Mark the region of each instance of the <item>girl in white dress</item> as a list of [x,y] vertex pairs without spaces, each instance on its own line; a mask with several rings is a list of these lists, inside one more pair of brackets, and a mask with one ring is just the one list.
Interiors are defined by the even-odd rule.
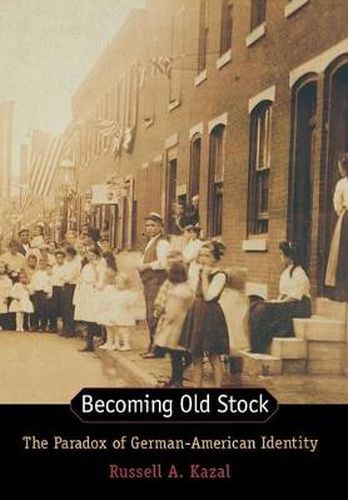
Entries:
[[29,282],[28,278],[25,272],[19,272],[19,281],[13,285],[10,294],[10,296],[12,299],[9,309],[9,313],[16,313],[16,331],[23,332],[24,330],[24,315],[25,313],[29,314],[34,312],[33,304],[30,299],[28,286]]
[[334,208],[338,218],[332,240],[330,250],[325,281],[326,286],[333,287],[334,291],[332,299],[340,301],[348,302],[348,210],[348,153],[339,154],[338,163],[339,172],[342,178],[337,182],[333,199]]
[[100,293],[98,300],[99,306],[97,309],[97,321],[106,327],[107,333],[107,341],[99,348],[107,350],[114,350],[127,351],[131,350],[130,340],[131,332],[135,325],[135,309],[136,295],[129,287],[129,277],[125,274],[116,275],[115,271],[108,267],[104,275],[104,286]]
[[86,258],[87,262],[82,268],[80,277],[74,293],[73,304],[75,305],[74,320],[85,323],[87,331],[87,337],[86,346],[80,352],[94,352],[94,336],[100,336],[100,328],[96,322],[96,305],[98,301],[99,287],[101,278],[104,272],[104,266],[100,258],[100,249],[96,246],[92,246],[87,249]]
[[12,285],[11,279],[7,276],[6,271],[6,267],[5,263],[0,261],[0,329],[5,327],[4,321],[5,322],[6,315],[8,312],[8,299],[10,296]]

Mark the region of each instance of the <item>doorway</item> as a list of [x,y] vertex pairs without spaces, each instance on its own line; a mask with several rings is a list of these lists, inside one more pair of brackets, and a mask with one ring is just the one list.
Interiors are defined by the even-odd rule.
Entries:
[[173,233],[175,229],[175,224],[173,207],[176,202],[177,180],[177,159],[173,158],[168,160],[167,167],[167,174],[166,197],[166,229],[169,234]]
[[326,153],[323,164],[322,175],[322,186],[323,186],[320,205],[321,215],[320,219],[321,253],[322,257],[319,272],[319,280],[322,288],[321,292],[325,295],[331,295],[331,291],[324,286],[324,281],[331,241],[337,219],[333,206],[333,196],[336,184],[340,177],[337,165],[337,157],[339,153],[348,152],[348,61],[346,56],[335,61],[327,70],[325,81],[325,97],[326,107],[324,111],[325,134],[324,139],[324,146]]
[[312,224],[312,180],[313,162],[315,157],[316,137],[317,93],[317,84],[315,80],[307,80],[298,85],[295,89],[293,98],[292,159],[290,181],[290,211],[288,235],[290,240],[298,245],[301,263],[308,271],[310,267],[311,240]]

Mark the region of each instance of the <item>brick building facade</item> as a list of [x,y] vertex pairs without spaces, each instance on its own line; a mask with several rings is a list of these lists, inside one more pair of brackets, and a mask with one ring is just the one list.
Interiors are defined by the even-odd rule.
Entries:
[[[170,230],[170,207],[177,197],[188,203],[193,194],[200,194],[200,219],[205,235],[221,237],[227,246],[226,263],[248,267],[248,290],[269,295],[275,291],[281,267],[278,251],[278,241],[287,237],[299,242],[310,272],[314,294],[324,294],[323,277],[335,217],[331,201],[334,186],[338,176],[335,160],[336,153],[348,150],[348,8],[344,0],[316,0],[150,0],[146,9],[134,11],[73,97],[74,124],[78,134],[78,157],[76,161],[76,179],[80,197],[73,202],[80,215],[76,219],[83,223],[85,212],[108,234],[118,248],[135,248],[142,243],[143,217],[150,210],[162,212]],[[116,187],[118,204],[90,206],[90,186],[106,182]],[[118,130],[112,145],[96,143],[92,125],[104,121],[117,123]]]

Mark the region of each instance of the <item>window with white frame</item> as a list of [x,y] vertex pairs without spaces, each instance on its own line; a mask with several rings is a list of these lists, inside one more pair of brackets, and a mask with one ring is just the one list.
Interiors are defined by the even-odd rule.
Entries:
[[224,165],[224,153],[225,131],[225,124],[217,124],[210,133],[209,155],[208,196],[208,221],[207,228],[208,236],[220,236],[222,232],[223,202]]
[[254,108],[251,114],[250,121],[250,149],[249,156],[250,160],[249,169],[249,199],[248,234],[264,234],[268,232],[269,207],[269,180],[271,164],[271,148],[272,108],[272,101],[263,101]]
[[220,50],[220,57],[227,52],[232,48],[233,19],[233,5],[232,0],[222,0],[221,25]]
[[208,0],[200,0],[199,17],[199,33],[198,56],[198,75],[206,69],[207,61],[208,39]]
[[252,31],[265,22],[266,18],[266,16],[267,0],[251,0],[251,15],[250,30]]

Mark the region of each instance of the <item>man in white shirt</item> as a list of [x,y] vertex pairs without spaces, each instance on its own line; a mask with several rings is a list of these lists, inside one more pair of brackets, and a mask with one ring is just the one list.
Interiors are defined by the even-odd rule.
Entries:
[[161,286],[167,277],[166,266],[166,259],[171,246],[163,234],[163,221],[161,216],[157,213],[151,212],[145,219],[145,231],[148,238],[148,242],[145,248],[142,261],[138,268],[139,274],[143,284],[146,307],[146,318],[148,326],[150,339],[148,352],[143,355],[147,358],[159,357],[159,355],[153,351],[153,340],[157,324],[157,320],[154,316],[154,302]]

